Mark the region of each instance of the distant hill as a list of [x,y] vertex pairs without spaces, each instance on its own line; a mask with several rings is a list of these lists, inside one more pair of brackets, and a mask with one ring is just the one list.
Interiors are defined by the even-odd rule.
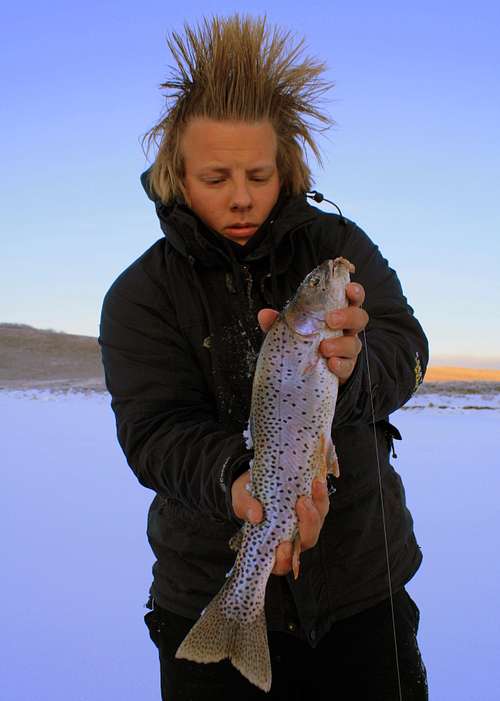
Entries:
[[[0,389],[22,389],[29,388],[58,390],[105,391],[104,378],[99,345],[95,337],[39,329],[24,324],[0,323]],[[498,391],[497,385],[500,381],[500,370],[493,370],[438,366],[427,368],[425,382],[420,389],[443,392],[448,385],[456,392],[458,387],[475,387],[478,382],[480,387],[493,386]]]
[[105,391],[104,379],[99,346],[95,337],[63,333],[50,330],[41,330],[24,324],[0,323],[0,389],[44,388],[65,390],[72,389]]

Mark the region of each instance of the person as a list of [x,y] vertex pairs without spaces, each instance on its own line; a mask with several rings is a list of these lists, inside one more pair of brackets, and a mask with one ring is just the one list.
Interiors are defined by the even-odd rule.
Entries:
[[[290,48],[290,33],[275,27],[272,37],[265,19],[236,14],[226,18],[215,16],[194,28],[185,23],[185,38],[174,32],[168,43],[179,69],[161,87],[173,90],[171,106],[144,138],[159,146],[155,161],[140,177],[148,197],[153,201],[164,235],[116,278],[103,300],[99,337],[106,382],[116,420],[118,441],[140,484],[156,493],[149,508],[147,534],[156,558],[144,622],[159,653],[162,698],[170,701],[224,699],[427,699],[426,672],[416,640],[420,611],[404,587],[420,566],[422,554],[415,537],[401,479],[389,461],[394,438],[401,438],[389,415],[406,403],[423,379],[428,358],[427,339],[403,293],[398,277],[367,234],[353,221],[336,212],[328,213],[310,204],[323,196],[311,190],[312,178],[304,150],[309,146],[321,164],[321,156],[305,116],[329,125],[334,122],[317,108],[318,97],[332,85],[320,78],[326,66],[310,58],[296,62],[303,42]],[[341,255],[355,265],[346,310],[326,315],[329,327],[344,330],[341,337],[323,341],[319,351],[340,383],[332,434],[341,467],[340,477],[314,481],[312,494],[301,496],[296,505],[302,548],[300,577],[291,575],[291,543],[280,543],[266,591],[266,613],[273,679],[268,695],[251,684],[227,660],[203,665],[174,657],[180,643],[222,584],[236,557],[228,542],[245,520],[257,524],[263,517],[261,504],[246,491],[252,454],[243,437],[249,416],[253,372],[264,334],[305,276],[322,261]]]

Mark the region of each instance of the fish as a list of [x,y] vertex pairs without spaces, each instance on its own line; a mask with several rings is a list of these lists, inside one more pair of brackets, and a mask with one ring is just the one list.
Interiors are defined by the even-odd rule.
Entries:
[[292,565],[295,579],[299,576],[300,546],[296,501],[301,496],[311,496],[313,479],[319,477],[326,481],[327,473],[340,476],[339,465],[331,435],[339,384],[338,378],[327,366],[327,361],[318,350],[322,340],[342,335],[343,331],[330,329],[326,323],[325,312],[346,307],[348,303],[345,289],[355,268],[346,258],[324,261],[307,275],[267,332],[258,355],[253,380],[249,423],[245,438],[254,455],[250,463],[250,493],[263,505],[264,519],[258,524],[245,523],[229,543],[237,553],[235,562],[220,590],[203,611],[176,651],[176,657],[201,663],[218,662],[227,658],[237,670],[253,684],[267,693],[271,689],[272,674],[265,615],[265,593],[268,580],[274,567],[276,548],[283,541],[293,541]]

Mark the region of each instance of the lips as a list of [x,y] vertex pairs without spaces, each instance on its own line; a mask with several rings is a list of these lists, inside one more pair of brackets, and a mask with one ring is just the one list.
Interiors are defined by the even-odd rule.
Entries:
[[250,225],[244,225],[239,224],[226,227],[226,230],[230,236],[237,237],[249,237],[253,235],[258,229],[258,225],[248,224]]

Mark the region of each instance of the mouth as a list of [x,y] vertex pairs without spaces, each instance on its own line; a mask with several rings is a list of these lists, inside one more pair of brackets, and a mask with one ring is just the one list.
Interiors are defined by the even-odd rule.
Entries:
[[257,229],[258,225],[251,223],[246,223],[242,224],[234,224],[225,228],[231,232],[235,232],[243,234],[251,232]]

